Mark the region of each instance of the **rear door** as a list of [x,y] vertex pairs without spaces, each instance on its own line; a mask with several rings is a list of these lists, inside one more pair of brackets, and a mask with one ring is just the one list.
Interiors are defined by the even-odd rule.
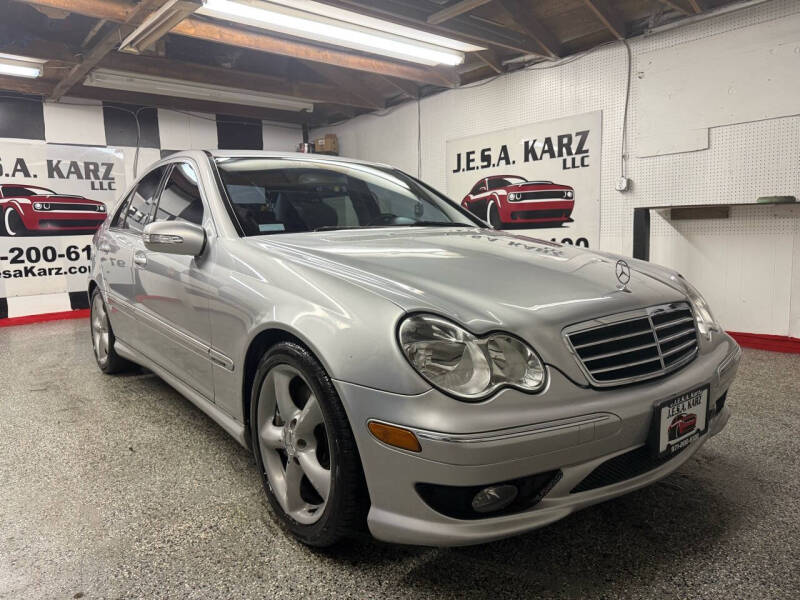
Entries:
[[142,229],[149,222],[165,170],[163,166],[155,169],[143,177],[119,207],[97,250],[106,287],[111,313],[111,322],[116,336],[136,349],[142,351],[142,341],[134,309],[135,290],[133,264],[135,250],[141,246]]
[[[211,342],[211,330],[209,312],[209,296],[215,292],[208,278],[209,267],[206,252],[197,257],[171,254],[147,250],[142,242],[137,241],[134,250],[134,306],[136,311],[153,330],[148,332],[146,355],[208,399],[213,400],[213,376],[209,353]],[[215,235],[213,224],[199,185],[197,166],[188,161],[182,161],[171,164],[151,221],[183,221],[205,227],[207,238],[212,239]]]

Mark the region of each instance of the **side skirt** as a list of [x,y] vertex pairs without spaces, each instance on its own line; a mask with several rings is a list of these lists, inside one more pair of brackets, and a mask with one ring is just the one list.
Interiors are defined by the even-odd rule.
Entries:
[[213,403],[166,370],[155,363],[117,338],[114,348],[119,355],[152,371],[182,395],[189,400],[220,426],[245,448],[249,448],[246,438],[244,425],[238,422],[221,410]]

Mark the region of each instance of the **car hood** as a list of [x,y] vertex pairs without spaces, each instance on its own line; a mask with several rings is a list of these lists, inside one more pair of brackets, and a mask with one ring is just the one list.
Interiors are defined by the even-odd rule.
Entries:
[[[461,228],[388,228],[379,230],[340,231],[266,236],[247,238],[250,243],[361,286],[392,301],[408,312],[425,311],[436,313],[458,322],[477,334],[500,329],[510,331],[530,341],[544,357],[554,344],[565,350],[561,331],[565,326],[593,318],[639,308],[687,299],[679,285],[669,279],[668,272],[631,258],[631,277],[627,291],[620,291],[615,271],[617,258],[525,236],[485,229]],[[563,362],[563,357],[553,356],[554,361]],[[573,374],[578,378],[582,377],[576,369]]]

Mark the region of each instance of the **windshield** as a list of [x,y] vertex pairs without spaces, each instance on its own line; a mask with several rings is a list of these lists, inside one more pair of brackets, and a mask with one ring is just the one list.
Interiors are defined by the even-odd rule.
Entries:
[[236,218],[246,236],[297,232],[384,227],[419,226],[478,226],[482,224],[448,199],[415,179],[395,169],[352,163],[313,159],[249,158],[217,158],[216,164]]
[[4,197],[18,197],[49,195],[55,195],[54,191],[44,188],[29,186],[25,187],[12,185],[1,186]]

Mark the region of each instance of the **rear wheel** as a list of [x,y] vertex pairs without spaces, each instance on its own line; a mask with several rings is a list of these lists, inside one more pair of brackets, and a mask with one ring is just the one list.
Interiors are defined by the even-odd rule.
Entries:
[[90,325],[94,355],[99,368],[106,374],[112,374],[129,369],[133,364],[121,357],[115,352],[115,343],[116,339],[112,330],[105,303],[99,288],[95,288],[92,294],[91,300]]
[[327,374],[317,360],[302,346],[288,341],[273,346],[262,358],[255,377],[251,402],[251,432],[255,457],[270,504],[284,526],[296,537],[308,545],[320,547],[330,546],[362,527],[366,516],[366,490],[360,461],[351,429],[340,400]]
[[3,233],[8,236],[23,236],[29,234],[29,230],[25,226],[18,212],[12,207],[8,207],[3,214]]

